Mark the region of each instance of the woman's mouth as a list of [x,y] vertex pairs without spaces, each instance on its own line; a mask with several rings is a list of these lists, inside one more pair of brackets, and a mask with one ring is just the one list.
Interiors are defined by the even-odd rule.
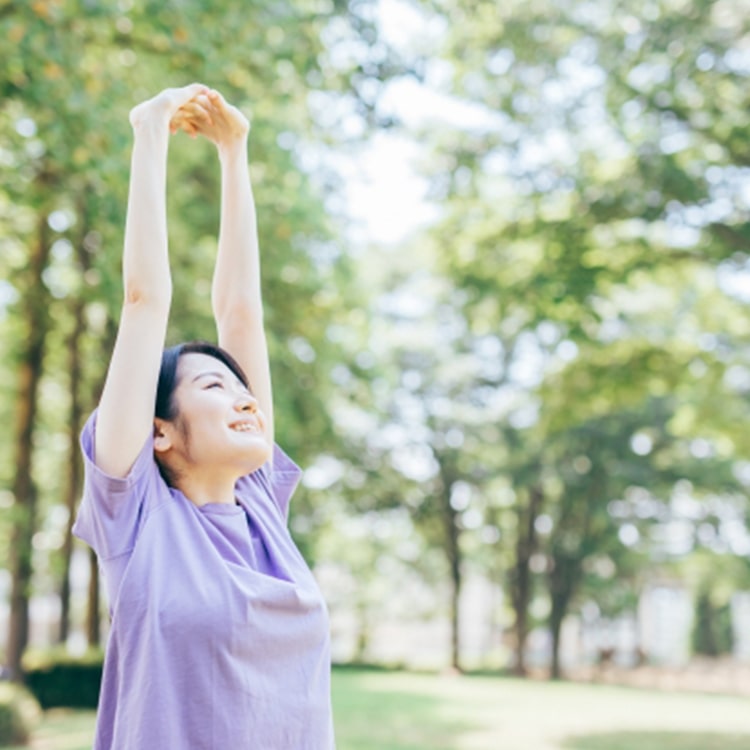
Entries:
[[229,426],[233,431],[242,432],[251,432],[256,433],[260,432],[259,425],[254,422],[239,422]]

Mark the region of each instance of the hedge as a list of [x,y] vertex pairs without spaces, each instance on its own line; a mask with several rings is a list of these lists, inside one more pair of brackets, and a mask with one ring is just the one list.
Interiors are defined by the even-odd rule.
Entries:
[[81,657],[75,657],[63,652],[52,651],[48,652],[26,653],[23,665],[26,685],[44,709],[55,707],[84,708],[97,708],[103,666],[103,654],[98,651],[93,651]]

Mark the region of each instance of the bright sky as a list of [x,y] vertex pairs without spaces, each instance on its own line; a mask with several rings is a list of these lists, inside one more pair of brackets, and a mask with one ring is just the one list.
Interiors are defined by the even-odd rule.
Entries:
[[[353,239],[368,242],[395,244],[402,240],[411,232],[437,218],[437,209],[426,200],[429,183],[418,174],[418,161],[426,155],[417,139],[382,130],[370,139],[366,148],[357,157],[339,157],[336,163],[347,183],[347,211],[359,224]],[[394,114],[410,128],[424,128],[485,126],[494,119],[477,107],[445,96],[410,78],[389,82],[378,108],[384,114]],[[444,22],[438,18],[428,19],[412,6],[400,0],[379,0],[377,18],[384,39],[393,47],[406,53],[431,48],[444,32]],[[436,59],[430,66],[429,78],[439,82],[444,64]]]
[[[337,159],[338,166],[346,182],[346,202],[348,213],[357,223],[351,231],[351,238],[357,243],[396,245],[417,229],[437,220],[439,209],[427,200],[428,181],[419,176],[419,160],[427,157],[420,142],[414,138],[383,131],[373,136],[359,155]],[[503,116],[443,95],[409,77],[389,83],[379,105],[384,114],[394,114],[410,128],[438,128],[445,126],[465,128],[499,126]],[[433,48],[445,32],[444,21],[437,17],[428,17],[404,0],[379,0],[376,15],[382,36],[393,47],[406,53]],[[717,280],[723,292],[744,302],[750,301],[750,266],[741,268],[728,263],[717,268]],[[571,69],[566,91],[576,84],[584,89],[598,86],[604,71],[571,58],[565,61]],[[532,142],[530,147],[539,158],[561,157],[569,148],[565,143],[540,144]],[[445,63],[436,57],[428,66],[427,79],[438,85],[446,73]],[[680,231],[690,227],[670,227],[673,244],[678,244]],[[688,245],[694,244],[697,231],[688,236]],[[746,202],[750,203],[750,187],[745,183]],[[607,147],[611,153],[614,143]]]
[[419,154],[419,146],[405,138],[390,134],[382,133],[375,136],[364,151],[358,157],[339,157],[336,164],[346,181],[346,197],[347,212],[357,224],[351,230],[352,239],[363,244],[397,244],[417,228],[427,224],[436,217],[436,211],[425,199],[429,183],[418,175],[414,166]]

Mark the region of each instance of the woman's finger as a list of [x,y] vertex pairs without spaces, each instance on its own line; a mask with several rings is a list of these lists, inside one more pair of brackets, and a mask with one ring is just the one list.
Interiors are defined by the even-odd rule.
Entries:
[[249,129],[249,123],[246,116],[236,107],[228,103],[220,92],[210,88],[206,94],[202,95],[207,97],[211,102],[217,114],[217,119],[219,119],[235,133],[247,132]]
[[183,116],[189,119],[204,120],[211,123],[212,119],[209,111],[197,101],[192,101],[184,105],[178,113],[183,113]]
[[198,131],[196,127],[192,122],[188,121],[184,121],[181,127],[187,134],[193,138],[197,136]]
[[199,95],[207,93],[209,89],[204,84],[194,83],[180,88],[167,89],[166,92],[174,111],[176,111]]
[[174,135],[180,128],[192,136],[202,131],[202,129],[213,125],[213,121],[209,112],[197,102],[191,101],[181,107],[175,114],[170,121],[170,130]]
[[170,120],[169,127],[170,131],[173,135],[182,130],[191,135],[195,135],[197,132],[196,122],[192,119],[186,116],[184,112],[181,110]]
[[148,120],[157,120],[162,121],[165,117],[169,122],[181,107],[200,95],[206,95],[209,89],[203,84],[194,83],[181,88],[172,88],[166,89],[150,99],[140,103],[131,110],[129,116],[131,124],[135,127],[142,122]]

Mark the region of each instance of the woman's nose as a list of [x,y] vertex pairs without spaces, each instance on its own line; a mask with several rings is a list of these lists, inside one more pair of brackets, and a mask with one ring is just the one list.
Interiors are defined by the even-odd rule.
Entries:
[[256,399],[251,395],[246,393],[237,398],[235,405],[235,410],[242,412],[248,412],[255,413],[259,407]]

